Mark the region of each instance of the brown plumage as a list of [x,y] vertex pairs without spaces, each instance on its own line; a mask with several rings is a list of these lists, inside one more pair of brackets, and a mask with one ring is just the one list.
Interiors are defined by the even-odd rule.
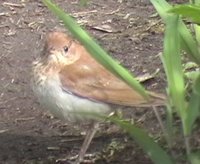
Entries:
[[69,58],[73,62],[67,63],[61,67],[59,73],[63,89],[73,93],[79,96],[98,101],[108,103],[120,105],[131,106],[140,106],[159,105],[163,105],[165,97],[162,95],[151,92],[149,92],[150,97],[148,101],[145,99],[138,93],[125,83],[125,82],[118,78],[108,71],[94,59],[90,55],[84,47],[76,41],[71,38],[65,34],[57,32],[50,34],[48,40],[47,47],[51,49],[54,47],[54,49],[62,49],[67,46],[69,49],[67,56],[69,62]]
[[[110,104],[113,104],[127,106],[142,106],[163,105],[165,100],[164,96],[149,91],[149,100],[145,99],[136,91],[129,86],[123,81],[115,76],[104,68],[102,65],[95,61],[81,44],[62,32],[52,32],[47,37],[44,51],[40,58],[35,63],[33,69],[34,74],[33,81],[33,88],[40,101],[46,105],[50,111],[59,117],[68,120],[81,120],[86,116],[82,116],[76,112],[85,112],[108,113],[112,110]],[[82,148],[79,157],[79,161],[81,161],[95,132],[94,124],[92,124]]]

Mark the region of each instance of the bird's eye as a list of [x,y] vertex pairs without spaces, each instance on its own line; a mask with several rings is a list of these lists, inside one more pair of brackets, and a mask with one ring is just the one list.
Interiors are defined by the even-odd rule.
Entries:
[[68,47],[66,46],[65,45],[63,49],[66,54],[68,51]]

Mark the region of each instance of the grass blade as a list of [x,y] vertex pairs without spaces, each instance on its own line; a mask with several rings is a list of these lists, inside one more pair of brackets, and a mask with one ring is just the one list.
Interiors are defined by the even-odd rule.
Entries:
[[54,4],[49,0],[43,0],[43,3],[56,15],[62,20],[65,25],[74,36],[81,42],[95,59],[99,62],[106,68],[114,74],[119,77],[141,94],[144,98],[148,98],[148,95],[147,95],[145,90],[144,89],[139,83],[131,74],[129,74],[131,73],[121,66],[106,53],[99,45],[95,43],[92,39],[76,22],[67,14],[57,6]]
[[130,123],[126,121],[121,120],[115,117],[110,117],[109,120],[113,122],[119,126],[124,130],[126,130],[129,134],[143,149],[150,157],[155,164],[161,164],[159,163],[166,164],[173,164],[173,162],[171,158],[169,156],[158,144],[159,143],[155,143],[152,138],[148,136],[148,134],[139,128],[138,128]]
[[178,32],[179,18],[178,16],[169,16],[166,20],[166,28],[164,42],[164,53],[163,60],[162,60],[164,64],[168,82],[169,94],[171,97],[172,106],[173,105],[175,106],[178,112],[181,116],[183,111],[184,113],[185,105],[185,88],[182,67],[181,62],[180,43],[180,37]]
[[114,116],[109,116],[109,117],[105,115],[89,112],[78,112],[78,114],[85,115],[94,118],[102,120],[108,120],[114,123],[127,132],[139,145],[144,151],[147,155],[148,154],[152,161],[156,164],[160,164],[162,160],[162,164],[174,164],[174,162],[168,154],[160,147],[158,143],[157,143],[142,129],[137,127],[136,125],[132,124],[128,121],[126,121],[118,117]]
[[193,89],[189,102],[187,110],[187,113],[185,113],[185,117],[186,135],[190,135],[192,130],[193,125],[196,119],[199,117],[200,113],[200,92],[199,94],[200,88],[200,73],[199,75],[195,81]]
[[[181,48],[186,51],[188,56],[195,62],[200,65],[200,55],[197,44],[189,30],[187,28],[185,24],[180,20],[179,23],[178,27],[178,31],[180,35],[181,43]],[[172,9],[172,6],[169,4],[164,0],[150,0],[151,2],[154,6],[157,11],[165,23],[167,20],[169,15],[168,10]]]

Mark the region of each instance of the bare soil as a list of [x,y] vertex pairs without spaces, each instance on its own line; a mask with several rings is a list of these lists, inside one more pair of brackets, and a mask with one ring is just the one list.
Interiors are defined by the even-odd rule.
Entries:
[[[30,164],[39,164],[56,163],[57,159],[67,158],[78,154],[80,148],[84,137],[84,128],[78,128],[54,118],[49,114],[44,112],[34,96],[30,86],[31,64],[36,56],[40,54],[44,43],[43,38],[47,32],[62,26],[56,17],[38,0],[9,0],[0,2],[0,103],[0,163],[11,164],[21,163]],[[149,1],[143,0],[100,0],[90,0],[86,6],[82,6],[75,0],[57,0],[56,2],[82,24],[99,42],[102,46],[122,64],[137,76],[148,74],[152,74],[159,69],[158,73],[152,78],[144,82],[145,87],[153,91],[164,92],[165,84],[165,78],[159,54],[162,50],[163,25],[159,17],[155,15],[155,10]],[[150,164],[152,163],[148,156],[144,153],[134,140],[131,140],[125,133],[115,126],[108,123],[101,127],[105,130],[99,132],[93,140],[88,152],[95,155],[96,163],[102,164],[107,163],[111,163],[130,164],[134,163],[141,164]],[[139,126],[145,128],[150,132],[159,136],[160,130],[156,119],[151,109],[131,109],[125,108],[124,113],[127,119],[131,119]]]

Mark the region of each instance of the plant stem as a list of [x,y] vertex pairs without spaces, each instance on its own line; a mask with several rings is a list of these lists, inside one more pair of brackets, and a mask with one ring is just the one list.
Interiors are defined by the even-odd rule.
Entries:
[[155,106],[153,106],[153,110],[155,114],[161,128],[165,137],[169,147],[171,149],[172,146],[171,141],[168,134],[166,129],[164,125],[163,126],[163,122],[160,115]]
[[190,136],[184,136],[185,143],[186,149],[187,156],[188,154],[189,156],[191,151],[190,142]]

